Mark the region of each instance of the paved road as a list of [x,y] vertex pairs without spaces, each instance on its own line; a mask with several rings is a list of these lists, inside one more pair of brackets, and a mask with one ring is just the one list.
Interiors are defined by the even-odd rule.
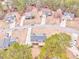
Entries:
[[[79,34],[79,31],[73,28],[69,28],[69,27],[62,27],[58,25],[48,25],[48,24],[47,25],[39,25],[39,24],[31,25],[31,26],[30,25],[23,26],[21,27],[20,25],[19,27],[15,27],[14,29],[11,29],[11,30],[15,30],[15,29],[28,29],[29,27],[32,27],[32,28],[37,28],[37,27],[40,27],[40,28],[43,27],[44,28],[45,27],[45,28],[53,28],[53,29],[59,29],[59,30],[63,30],[64,32],[69,32],[69,33],[76,33],[76,34]],[[9,30],[10,30],[10,29]]]

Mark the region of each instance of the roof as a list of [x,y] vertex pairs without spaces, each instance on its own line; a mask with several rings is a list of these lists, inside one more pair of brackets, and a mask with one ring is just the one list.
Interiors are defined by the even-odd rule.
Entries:
[[9,22],[9,23],[13,23],[11,22],[15,21],[16,15],[12,14],[8,14],[5,16],[5,20]]
[[52,15],[52,11],[49,9],[44,9],[42,10],[43,14],[45,14],[47,16],[51,16]]
[[3,49],[8,47],[9,45],[9,40],[7,40],[1,39],[0,42],[0,49]]
[[25,15],[25,19],[32,19],[34,16],[33,12],[26,12]]
[[64,16],[69,16],[73,18],[74,17],[74,13],[72,13],[64,12]]
[[0,49],[4,49],[9,47],[14,41],[15,43],[15,39],[11,38],[3,38],[5,39],[0,39]]
[[46,38],[46,36],[44,35],[32,35],[31,38],[32,43],[33,41],[36,42],[44,42]]

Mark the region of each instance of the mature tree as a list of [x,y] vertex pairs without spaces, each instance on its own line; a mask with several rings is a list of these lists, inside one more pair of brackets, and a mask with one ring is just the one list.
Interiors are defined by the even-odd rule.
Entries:
[[8,50],[2,50],[4,51],[0,52],[0,56],[4,59],[32,59],[32,56],[30,47],[25,45],[21,45],[17,43],[14,43],[14,44],[7,49]]
[[45,41],[45,45],[42,49],[40,54],[38,58],[41,59],[50,59],[56,57],[62,59],[68,59],[66,52],[66,49],[69,45],[69,41],[70,43],[71,37],[70,36],[64,33],[59,33],[61,34],[57,34],[53,35],[50,37]]
[[19,11],[18,12],[22,13],[24,10],[26,6],[26,0],[13,0],[14,7],[17,7],[15,8]]

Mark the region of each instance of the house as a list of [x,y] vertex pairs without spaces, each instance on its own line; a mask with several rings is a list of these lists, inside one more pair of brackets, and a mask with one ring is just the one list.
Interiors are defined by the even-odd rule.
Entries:
[[76,16],[72,13],[64,12],[62,19],[69,20],[74,20],[72,19]]
[[36,44],[41,45],[39,44],[43,45],[40,43],[44,43],[44,42],[46,38],[46,35],[42,34],[32,34],[31,36],[31,40],[33,44]]
[[52,11],[48,8],[42,8],[42,14],[46,15],[48,18],[48,16],[52,16]]
[[6,38],[2,39],[0,39],[0,49],[7,49],[12,43],[16,42],[14,38],[7,36]]

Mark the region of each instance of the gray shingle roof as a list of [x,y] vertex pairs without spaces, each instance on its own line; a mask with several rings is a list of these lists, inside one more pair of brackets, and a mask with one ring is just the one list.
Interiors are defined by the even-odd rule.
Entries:
[[8,37],[9,38],[0,39],[0,49],[4,49],[9,47],[14,41],[15,43],[15,39]]
[[38,42],[44,42],[46,38],[46,36],[44,35],[32,35],[31,37],[31,41]]

